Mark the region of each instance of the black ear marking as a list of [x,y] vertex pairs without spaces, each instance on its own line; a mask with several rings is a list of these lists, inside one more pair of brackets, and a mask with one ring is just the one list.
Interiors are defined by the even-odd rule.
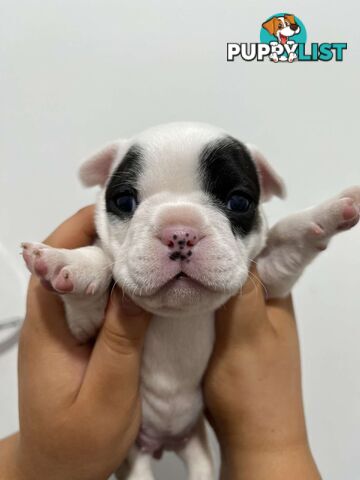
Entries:
[[[203,190],[208,193],[213,203],[226,215],[230,222],[234,234],[244,236],[248,234],[256,225],[257,213],[257,209],[260,198],[260,185],[257,170],[250,154],[246,147],[241,142],[230,136],[226,136],[212,142],[205,146],[200,156],[199,170],[200,180]],[[226,205],[230,194],[236,192],[240,192],[251,199],[251,207],[246,213],[239,213],[229,210]]]
[[119,212],[114,205],[114,199],[120,194],[129,193],[137,198],[137,182],[143,166],[143,153],[141,147],[138,145],[133,145],[129,149],[120,163],[113,173],[107,186],[105,194],[106,209],[109,214],[124,220],[130,219],[133,213]]

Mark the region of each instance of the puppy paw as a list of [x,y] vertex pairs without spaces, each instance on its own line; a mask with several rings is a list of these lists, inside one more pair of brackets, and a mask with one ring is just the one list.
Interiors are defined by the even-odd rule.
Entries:
[[348,230],[355,226],[359,222],[360,216],[360,187],[351,187],[341,193],[338,197],[311,209],[311,216],[308,231],[309,239],[313,241],[316,247],[320,250],[325,249],[331,237],[338,232]]
[[98,284],[96,275],[92,275],[81,256],[76,257],[76,250],[56,249],[40,243],[30,243],[24,242],[22,245],[22,254],[26,264],[31,273],[39,277],[43,285],[50,290],[63,294],[73,293],[89,295],[94,295],[97,291]]

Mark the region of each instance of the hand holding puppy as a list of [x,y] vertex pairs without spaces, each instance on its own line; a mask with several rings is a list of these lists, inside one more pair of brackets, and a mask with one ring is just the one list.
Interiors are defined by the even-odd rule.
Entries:
[[222,479],[270,480],[281,480],[288,478],[295,480],[318,480],[320,477],[312,457],[308,443],[302,400],[299,344],[292,302],[290,297],[265,302],[263,289],[257,275],[251,274],[241,293],[234,297],[217,312],[216,327],[216,345],[204,381],[205,404],[208,410],[208,416],[220,443],[222,458]]
[[[30,281],[27,303],[27,314],[21,334],[19,348],[19,397],[20,433],[4,441],[0,453],[5,462],[1,461],[0,479],[43,479],[105,480],[123,460],[134,441],[140,425],[141,411],[138,387],[142,345],[149,318],[148,314],[123,298],[120,291],[113,290],[106,313],[104,324],[93,346],[79,344],[70,333],[66,324],[62,303],[58,296],[46,291],[35,276]],[[45,242],[50,245],[65,248],[74,248],[91,244],[95,235],[93,220],[93,206],[82,210],[61,225]]]

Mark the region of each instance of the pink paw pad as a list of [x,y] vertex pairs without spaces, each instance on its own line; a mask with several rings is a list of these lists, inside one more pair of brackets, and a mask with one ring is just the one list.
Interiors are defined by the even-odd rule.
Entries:
[[45,277],[48,272],[48,268],[45,261],[43,260],[42,255],[43,252],[41,248],[35,247],[29,243],[22,243],[21,246],[23,250],[22,255],[26,264],[28,268],[31,272],[36,274],[41,277]]
[[37,275],[41,276],[45,276],[48,272],[48,268],[46,262],[41,258],[41,254],[39,251],[39,253],[36,257],[34,263],[34,270]]
[[343,222],[339,224],[338,229],[339,230],[349,229],[358,223],[360,216],[359,208],[356,205],[353,199],[349,198],[346,199],[346,204],[342,212]]
[[69,271],[65,269],[62,269],[58,275],[53,283],[53,286],[56,290],[60,292],[69,293],[73,291],[74,287],[73,281],[71,280]]
[[310,226],[310,233],[311,233],[317,236],[322,236],[324,234],[324,230],[319,224],[313,223]]
[[87,287],[85,293],[85,294],[90,295],[94,295],[96,292],[96,287],[97,287],[95,283],[96,282],[91,282]]
[[327,247],[327,243],[322,240],[325,236],[325,231],[323,227],[319,224],[314,222],[310,224],[309,228],[309,232],[313,240],[316,238],[315,248],[320,251],[324,251]]
[[352,199],[347,199],[346,203],[348,204],[344,207],[343,214],[343,219],[347,221],[352,219],[358,215],[359,211],[354,202]]

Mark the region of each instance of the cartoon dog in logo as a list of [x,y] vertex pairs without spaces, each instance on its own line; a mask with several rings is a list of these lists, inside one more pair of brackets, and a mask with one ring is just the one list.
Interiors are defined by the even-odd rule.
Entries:
[[[299,25],[296,23],[295,16],[290,14],[285,14],[282,16],[275,16],[271,18],[262,24],[262,27],[268,31],[272,35],[277,38],[277,42],[271,42],[270,45],[292,45],[296,42],[288,39],[291,37],[299,33],[301,29]],[[279,57],[276,53],[271,53],[270,58],[275,62],[282,61],[286,61],[293,62],[297,57],[296,52],[291,52],[288,57],[284,56]]]

